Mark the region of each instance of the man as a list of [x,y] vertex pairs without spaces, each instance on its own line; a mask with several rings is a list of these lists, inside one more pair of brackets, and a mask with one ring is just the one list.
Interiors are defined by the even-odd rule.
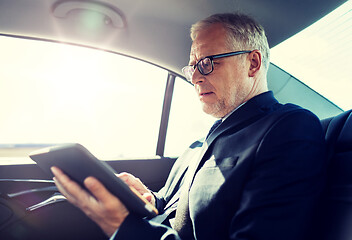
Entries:
[[195,143],[177,160],[164,187],[157,193],[152,194],[139,180],[128,174],[121,174],[121,178],[134,187],[159,209],[161,215],[151,220],[141,219],[132,215],[117,198],[112,195],[93,177],[86,178],[85,184],[95,197],[83,190],[58,169],[53,167],[56,183],[61,192],[74,204],[80,208],[102,228],[105,233],[118,239],[258,239],[299,240],[305,238],[316,202],[322,189],[326,164],[324,136],[318,118],[310,112],[292,104],[280,105],[267,89],[266,75],[269,64],[269,49],[263,28],[249,17],[238,14],[218,14],[201,21],[192,26],[191,35],[193,42],[190,54],[190,65],[183,69],[187,79],[193,83],[205,112],[221,120],[203,143]]

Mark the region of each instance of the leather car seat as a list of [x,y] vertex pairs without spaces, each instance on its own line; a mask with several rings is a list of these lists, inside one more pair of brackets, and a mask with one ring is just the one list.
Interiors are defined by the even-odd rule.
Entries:
[[352,109],[330,118],[321,120],[322,125],[325,131],[325,136],[327,144],[327,151],[329,162],[328,166],[326,187],[321,204],[318,209],[317,215],[318,215],[315,221],[314,233],[311,239],[328,240],[352,240]]

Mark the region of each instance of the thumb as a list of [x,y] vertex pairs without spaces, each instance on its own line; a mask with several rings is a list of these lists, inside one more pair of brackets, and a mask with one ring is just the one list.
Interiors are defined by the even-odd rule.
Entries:
[[153,194],[149,193],[151,192],[147,192],[143,194],[143,197],[154,206],[155,206],[155,200]]

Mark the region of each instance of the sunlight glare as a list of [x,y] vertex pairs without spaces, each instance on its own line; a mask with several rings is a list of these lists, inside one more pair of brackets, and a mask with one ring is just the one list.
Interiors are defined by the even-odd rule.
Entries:
[[271,49],[271,61],[321,94],[345,110],[352,109],[352,96],[350,92],[352,88],[352,80],[350,74],[350,66],[352,66],[351,55],[352,57],[352,0],[350,0],[341,6],[309,27],[280,44]]

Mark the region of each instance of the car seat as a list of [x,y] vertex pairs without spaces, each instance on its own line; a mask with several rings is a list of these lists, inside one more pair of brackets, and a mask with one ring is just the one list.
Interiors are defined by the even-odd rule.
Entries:
[[314,234],[311,239],[328,240],[352,240],[352,109],[330,118],[321,120],[322,125],[325,131],[325,136],[327,144],[327,151],[329,162],[328,166],[326,187],[315,221]]

